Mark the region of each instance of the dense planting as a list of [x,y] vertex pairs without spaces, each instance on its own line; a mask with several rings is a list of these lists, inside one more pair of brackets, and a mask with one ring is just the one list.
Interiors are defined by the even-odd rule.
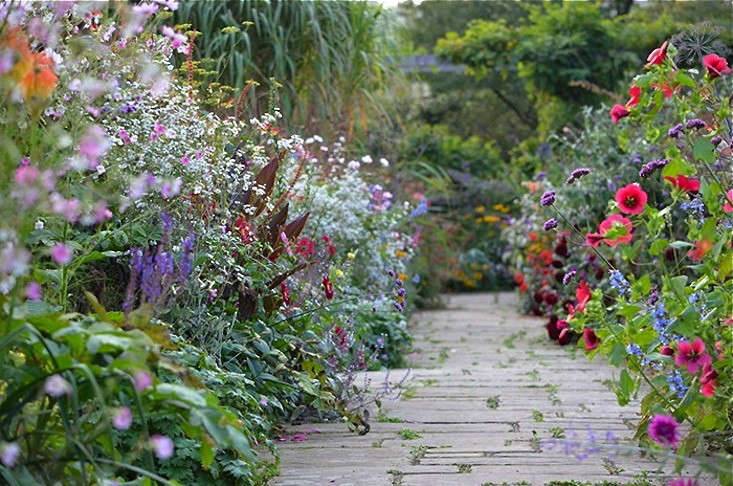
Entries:
[[239,111],[212,113],[199,108],[199,92],[190,83],[195,73],[173,67],[173,54],[190,55],[194,38],[166,23],[177,1],[135,4],[1,3],[0,12],[1,165],[0,186],[0,473],[9,484],[70,482],[76,484],[112,484],[144,478],[183,484],[258,484],[273,471],[260,457],[272,446],[281,422],[311,415],[344,420],[360,431],[368,430],[355,373],[361,370],[399,363],[410,341],[405,329],[410,281],[407,266],[418,242],[411,219],[412,208],[397,201],[387,188],[390,162],[352,151],[342,138],[329,145],[320,138],[288,134],[278,109],[257,117]]

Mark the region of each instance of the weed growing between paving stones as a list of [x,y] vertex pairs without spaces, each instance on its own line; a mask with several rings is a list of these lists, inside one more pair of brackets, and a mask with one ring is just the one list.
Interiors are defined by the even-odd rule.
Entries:
[[402,428],[398,433],[399,437],[400,437],[404,440],[414,440],[418,439],[422,437],[419,433],[411,429],[407,428]]

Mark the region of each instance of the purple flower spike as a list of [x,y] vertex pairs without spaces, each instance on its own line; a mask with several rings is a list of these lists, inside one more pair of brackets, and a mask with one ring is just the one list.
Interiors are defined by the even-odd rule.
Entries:
[[659,159],[657,160],[653,160],[644,165],[639,172],[639,176],[643,178],[647,177],[656,171],[662,168],[668,164],[668,159]]
[[576,169],[572,171],[570,175],[565,182],[568,184],[572,184],[576,181],[585,176],[591,173],[591,169],[583,167]]
[[555,203],[556,197],[556,193],[553,191],[546,191],[542,196],[540,200],[541,205],[547,207],[545,206],[550,206]]
[[551,218],[544,222],[543,227],[545,231],[549,231],[557,227],[558,223],[557,219],[553,218]]
[[706,124],[703,120],[699,119],[692,119],[688,121],[687,120],[686,127],[688,129],[699,129],[703,128],[707,125]]

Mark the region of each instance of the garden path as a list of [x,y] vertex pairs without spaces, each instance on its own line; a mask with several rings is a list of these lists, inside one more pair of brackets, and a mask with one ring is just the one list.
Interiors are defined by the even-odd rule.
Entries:
[[[449,298],[448,309],[418,313],[413,322],[416,352],[411,357],[413,367],[408,378],[401,386],[401,397],[382,400],[382,412],[371,419],[371,431],[362,437],[348,431],[343,423],[307,424],[292,429],[302,441],[281,442],[281,476],[274,481],[277,486],[365,485],[446,485],[543,484],[564,480],[628,482],[647,471],[654,484],[663,481],[656,463],[632,453],[594,452],[581,461],[573,456],[589,449],[589,433],[594,433],[603,444],[608,436],[629,439],[637,417],[635,404],[622,408],[604,383],[615,372],[600,360],[590,362],[573,346],[562,348],[548,341],[540,319],[518,315],[514,294],[458,294]],[[385,373],[368,373],[374,390],[384,387]],[[394,370],[388,377],[390,382],[399,382],[405,374]],[[573,445],[584,441],[583,448]]]

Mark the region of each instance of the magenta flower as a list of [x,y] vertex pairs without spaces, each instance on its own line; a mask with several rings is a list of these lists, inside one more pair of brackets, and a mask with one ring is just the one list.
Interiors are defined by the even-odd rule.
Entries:
[[18,444],[14,442],[4,444],[0,450],[0,463],[9,468],[13,468],[17,463],[20,456],[21,450]]
[[141,392],[148,388],[152,386],[153,382],[152,376],[148,372],[144,371],[138,371],[133,375],[134,387],[137,392]]
[[695,374],[698,370],[703,368],[705,364],[712,360],[705,350],[705,343],[700,338],[696,338],[693,342],[683,341],[679,342],[677,352],[675,356],[675,364],[679,367],[686,367],[690,374]]
[[53,193],[49,198],[51,209],[54,213],[63,217],[70,223],[76,223],[80,217],[81,211],[81,204],[79,200],[75,199],[66,199],[58,193]]
[[669,481],[666,486],[700,486],[697,480],[693,478],[685,478],[681,477]]
[[114,428],[118,430],[128,430],[132,424],[133,418],[132,413],[129,407],[120,407],[116,412],[113,417],[112,422]]
[[64,244],[58,243],[51,248],[51,257],[55,263],[60,265],[64,265],[68,264],[71,260],[73,255],[71,248]]
[[160,123],[156,121],[154,124],[153,131],[151,132],[149,137],[151,141],[154,141],[161,137],[165,135],[167,131],[166,127]]
[[648,433],[650,438],[654,441],[663,446],[670,447],[676,447],[678,444],[680,439],[679,434],[679,423],[671,416],[658,414],[653,417],[648,426]]
[[157,458],[163,460],[169,459],[173,456],[174,452],[174,444],[172,440],[168,437],[163,435],[156,434],[150,437],[150,443]]
[[165,199],[169,199],[177,196],[180,192],[182,184],[182,181],[179,177],[169,181],[165,181],[161,183],[160,190],[161,196]]
[[117,135],[120,139],[124,145],[128,145],[132,143],[132,140],[129,134],[124,128],[120,128]]
[[42,299],[42,289],[40,285],[36,282],[29,282],[25,288],[25,296],[28,300],[37,301]]
[[15,172],[15,183],[21,186],[30,186],[37,180],[40,175],[39,171],[36,167],[28,165],[21,165]]
[[48,377],[45,381],[43,389],[45,393],[52,397],[57,398],[71,393],[71,385],[60,375],[56,374]]
[[112,218],[112,212],[109,210],[105,201],[100,201],[95,204],[94,209],[93,216],[95,224],[100,224]]

